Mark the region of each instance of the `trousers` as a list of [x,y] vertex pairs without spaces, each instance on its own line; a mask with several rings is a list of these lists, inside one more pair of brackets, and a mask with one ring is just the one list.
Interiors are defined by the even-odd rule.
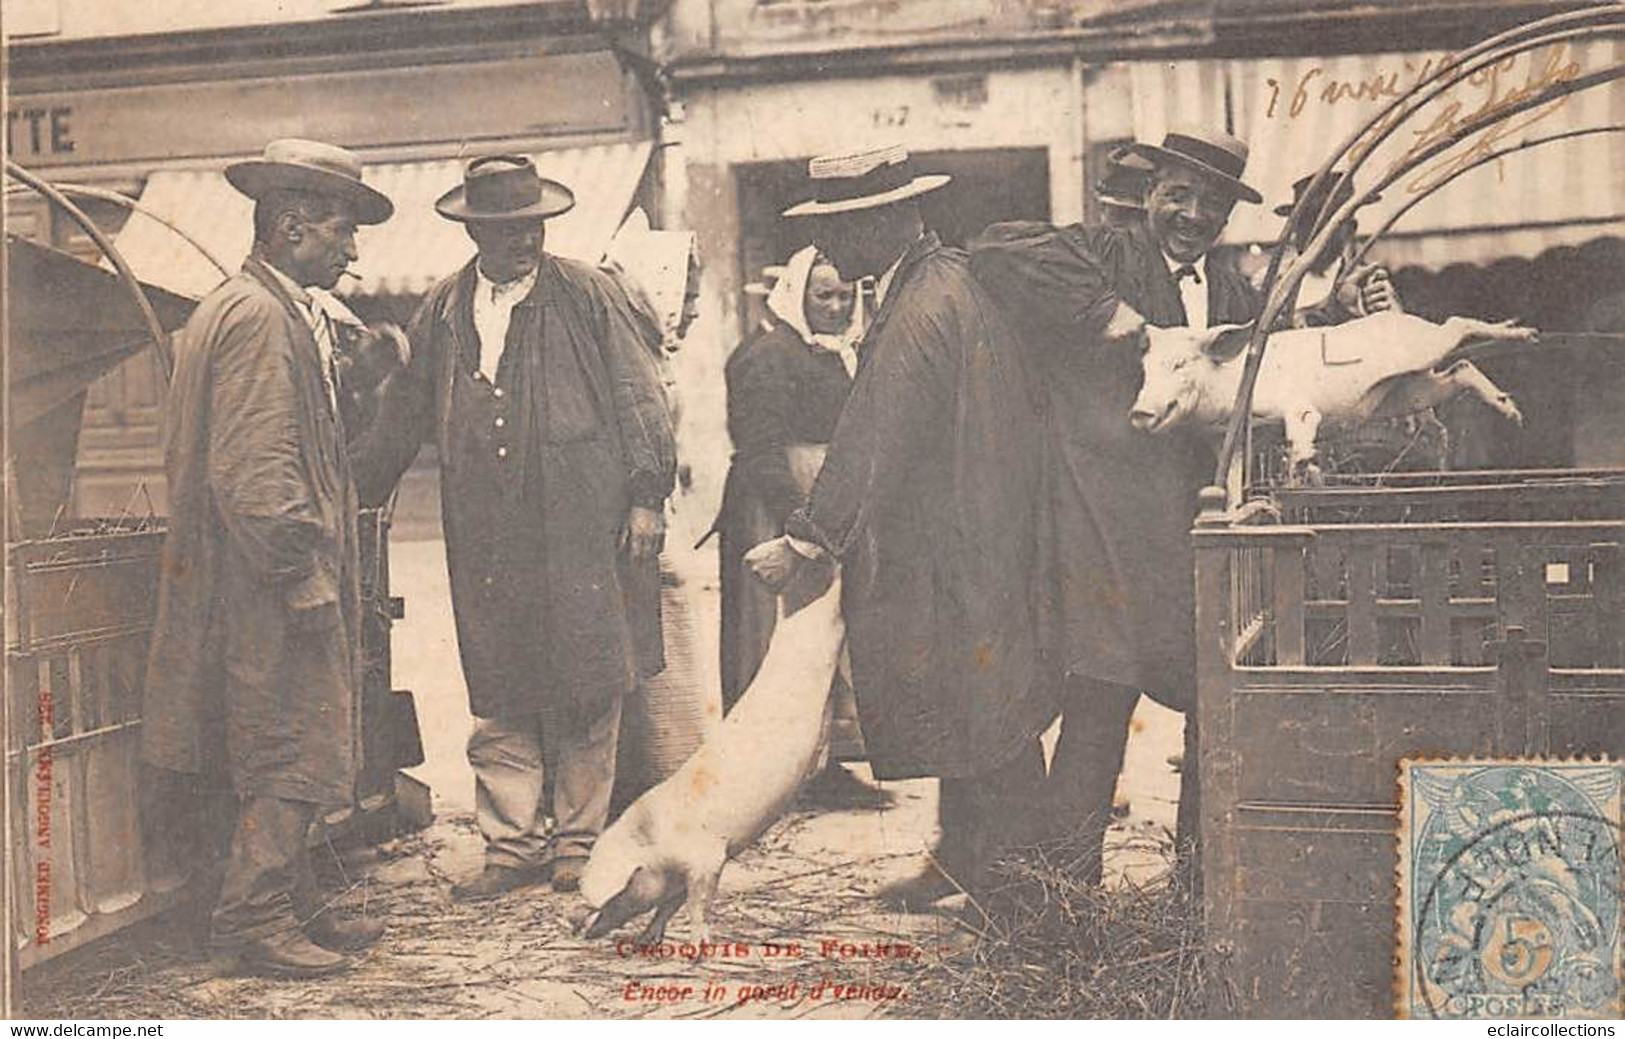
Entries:
[[1036,834],[1035,800],[1032,793],[1044,783],[1044,764],[1041,744],[1035,739],[999,767],[969,777],[946,777],[939,781],[939,817],[942,835],[937,857],[944,871],[973,895],[992,886],[996,880],[994,867],[1003,853],[1032,839]]
[[[1084,882],[1098,884],[1102,876],[1104,838],[1110,823],[1114,794],[1124,760],[1133,715],[1141,695],[1139,690],[1074,674],[1068,678],[1063,701],[1061,729],[1046,784],[1046,798],[1053,836],[1078,840],[1084,863]],[[1186,714],[1176,839],[1181,859],[1187,857],[1195,845],[1199,830],[1198,809],[1199,744],[1195,713]]]
[[253,796],[242,799],[211,924],[215,941],[227,945],[257,941],[307,924],[323,907],[306,837],[317,810],[316,804],[265,796]]
[[[576,712],[537,713],[508,718],[477,718],[466,750],[476,778],[476,819],[486,843],[486,864],[519,869],[540,866],[554,858],[586,857],[607,824],[615,775],[622,700],[618,695],[597,717],[582,717]],[[550,814],[556,827],[550,835],[546,827]]]

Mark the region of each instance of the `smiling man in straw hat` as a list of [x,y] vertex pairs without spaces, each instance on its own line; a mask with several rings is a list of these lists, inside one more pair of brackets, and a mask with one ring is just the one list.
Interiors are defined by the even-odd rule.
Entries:
[[477,820],[486,843],[484,870],[452,891],[460,899],[488,899],[550,877],[555,890],[575,891],[583,863],[608,819],[622,701],[637,682],[664,668],[657,561],[664,534],[663,507],[676,479],[672,426],[653,361],[627,297],[606,272],[543,252],[546,222],[574,206],[568,187],[542,177],[525,156],[494,155],[469,162],[463,182],[436,202],[439,215],[462,224],[477,247],[477,257],[431,290],[409,327],[412,361],[386,385],[377,422],[356,454],[364,500],[385,497],[432,432],[438,448],[447,559],[459,646],[475,726],[467,751],[477,779]]
[[331,322],[308,290],[331,289],[356,256],[355,227],[389,219],[392,203],[362,181],[360,161],[344,149],[312,141],[280,140],[267,145],[261,157],[229,166],[226,179],[254,201],[254,248],[240,272],[205,297],[176,341],[176,366],[166,409],[166,461],[171,511],[147,681],[142,744],[148,762],[179,773],[201,773],[222,759],[240,801],[237,826],[213,919],[215,936],[254,969],[288,975],[332,974],[350,963],[338,950],[369,944],[383,932],[375,921],[339,919],[319,901],[306,847],[306,833],[319,808],[352,804],[359,755],[360,619],[356,498],[346,454]]
[[[1194,702],[1194,579],[1189,537],[1198,490],[1212,478],[1213,454],[1198,440],[1137,431],[1128,418],[1142,381],[1139,337],[1144,324],[1197,327],[1251,321],[1259,312],[1256,292],[1239,271],[1211,254],[1236,202],[1260,203],[1261,195],[1242,180],[1248,147],[1226,134],[1193,128],[1171,130],[1160,145],[1137,144],[1132,151],[1152,165],[1143,220],[1120,226],[1056,226],[1026,222],[995,225],[971,246],[971,268],[1017,326],[1048,393],[1050,489],[1049,585],[1056,605],[1060,652],[1068,673],[1062,729],[1049,776],[1049,813],[1062,835],[1081,838],[1099,877],[1102,844],[1133,713],[1142,691],[1183,712]],[[1195,728],[1189,714],[1180,813],[1181,838],[1194,837]]]
[[1033,521],[1039,496],[1040,426],[1019,346],[991,301],[970,277],[964,252],[946,247],[924,225],[917,200],[949,178],[914,173],[906,150],[889,148],[811,160],[809,174],[816,198],[791,208],[786,215],[809,218],[815,243],[846,281],[876,277],[876,315],[862,343],[856,377],[807,503],[786,524],[787,535],[751,552],[758,575],[781,588],[804,557],[832,556],[840,562],[852,678],[868,753],[877,779],[942,776],[942,813],[956,853],[945,866],[959,885],[975,893],[985,888],[995,854],[1021,837],[1044,766],[1036,736],[1054,715],[1053,690],[1040,657],[1034,603],[1036,533]]

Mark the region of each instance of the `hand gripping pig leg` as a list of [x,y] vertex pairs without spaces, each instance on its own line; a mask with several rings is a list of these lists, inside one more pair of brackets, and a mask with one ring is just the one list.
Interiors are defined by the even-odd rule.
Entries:
[[709,942],[710,938],[707,916],[709,907],[715,895],[721,873],[727,859],[726,841],[718,840],[704,850],[689,863],[689,872],[687,904],[693,941],[702,943]]
[[1441,378],[1456,388],[1474,394],[1510,421],[1522,426],[1523,417],[1509,394],[1499,388],[1470,361],[1456,361],[1439,374]]

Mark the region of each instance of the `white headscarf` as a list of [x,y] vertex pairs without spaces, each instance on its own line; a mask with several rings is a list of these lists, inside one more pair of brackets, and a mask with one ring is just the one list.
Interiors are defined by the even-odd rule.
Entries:
[[793,255],[785,266],[784,273],[776,282],[766,301],[767,308],[776,318],[792,328],[809,347],[838,355],[849,375],[855,375],[857,363],[857,344],[862,335],[864,323],[861,305],[854,299],[852,319],[847,329],[839,334],[812,333],[807,319],[805,305],[808,281],[818,258],[816,247],[808,246]]

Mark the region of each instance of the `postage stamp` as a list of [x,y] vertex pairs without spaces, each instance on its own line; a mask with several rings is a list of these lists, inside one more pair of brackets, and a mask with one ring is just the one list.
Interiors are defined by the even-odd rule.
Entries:
[[1621,886],[1622,790],[1625,786],[1625,762],[1505,760],[1402,760],[1396,997],[1398,1017],[1414,1019],[1611,1018],[1620,1016],[1622,1004]]

